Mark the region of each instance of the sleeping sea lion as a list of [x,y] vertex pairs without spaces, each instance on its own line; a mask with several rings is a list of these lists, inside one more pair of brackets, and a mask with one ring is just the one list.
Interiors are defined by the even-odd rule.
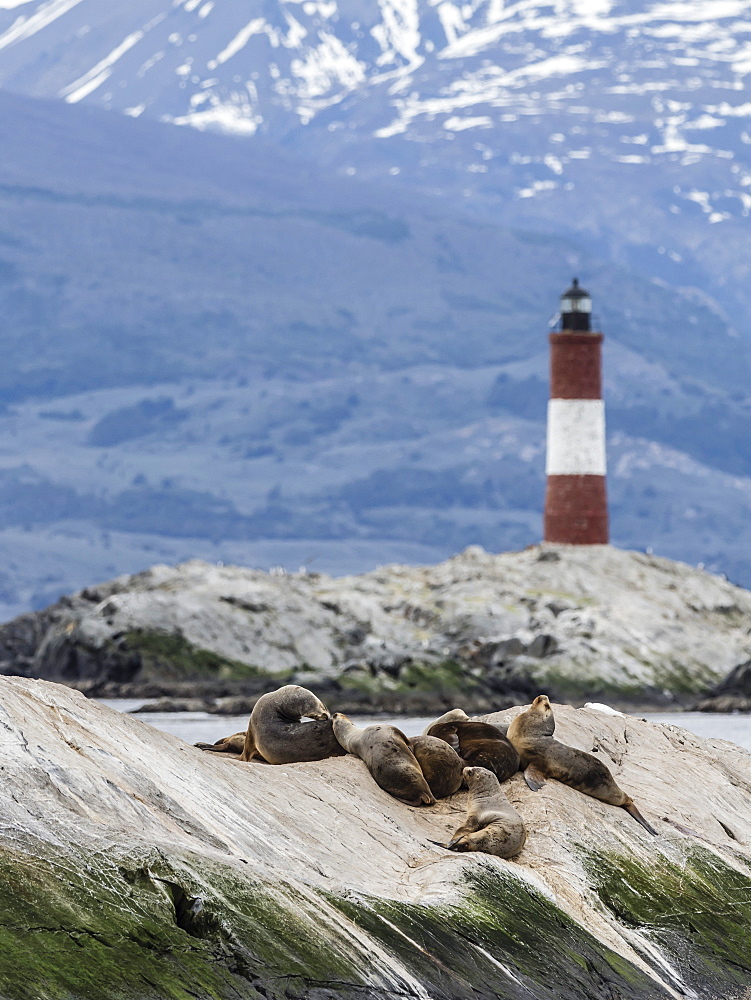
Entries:
[[[254,756],[259,756],[270,764],[284,764],[303,761],[314,761],[340,755],[344,753],[333,732],[331,720],[325,705],[309,690],[297,685],[286,685],[273,692],[266,693],[259,698],[252,711],[245,739],[241,760],[248,761]],[[301,722],[303,716],[315,721]]]
[[460,721],[435,723],[428,729],[428,735],[443,739],[455,749],[466,765],[482,767],[492,771],[500,781],[506,780],[519,769],[519,754],[510,741],[492,724],[467,720]]
[[377,784],[394,797],[414,806],[433,805],[436,801],[417,760],[410,747],[407,737],[396,727],[385,724],[372,725],[362,729],[354,726],[345,715],[336,712],[332,719],[334,734],[344,750],[357,756],[364,762]]
[[484,767],[464,767],[464,776],[469,788],[469,795],[465,822],[456,830],[447,846],[449,850],[460,852],[478,851],[506,858],[516,857],[522,849],[526,840],[526,831],[522,818],[506,797],[495,774]]
[[431,791],[436,799],[444,798],[456,792],[462,784],[463,778],[464,762],[452,747],[443,740],[430,736],[422,735],[409,738],[410,747],[419,765]]
[[619,788],[607,766],[591,754],[568,746],[554,739],[555,720],[548,697],[540,694],[532,703],[531,707],[514,718],[508,729],[508,737],[518,752],[525,779],[532,790],[538,790],[544,783],[546,778],[553,778],[601,801],[623,808],[652,835],[659,835],[641,814],[629,796]]
[[194,744],[194,746],[202,750],[216,753],[229,754],[236,756],[240,758],[243,752],[246,738],[246,732],[242,731],[226,737],[224,737],[212,744],[200,742]]
[[456,708],[448,711],[441,716],[439,718],[428,724],[423,731],[422,735],[428,735],[431,728],[436,725],[443,723],[458,721],[468,721],[469,718],[464,710],[459,708]]

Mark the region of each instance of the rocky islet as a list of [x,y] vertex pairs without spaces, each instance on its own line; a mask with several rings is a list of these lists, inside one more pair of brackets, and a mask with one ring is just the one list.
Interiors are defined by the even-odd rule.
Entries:
[[602,700],[631,707],[691,704],[751,657],[751,594],[716,575],[656,556],[604,546],[541,546],[497,556],[474,546],[446,562],[426,567],[388,566],[361,576],[335,578],[316,574],[277,574],[196,561],[151,569],[82,590],[39,612],[20,616],[0,628],[0,671],[61,681],[100,696],[191,698],[190,707],[237,714],[251,710],[254,699],[275,682],[310,686],[345,712],[370,711],[437,715],[458,701],[475,714],[526,701],[543,689],[558,701]]

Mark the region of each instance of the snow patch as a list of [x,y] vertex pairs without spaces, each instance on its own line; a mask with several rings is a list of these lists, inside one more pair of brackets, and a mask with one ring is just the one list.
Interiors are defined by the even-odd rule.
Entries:
[[582,706],[586,709],[594,710],[612,716],[624,716],[624,713],[621,712],[614,709],[608,705],[603,703],[595,703],[589,702]]
[[140,79],[157,63],[166,56],[164,51],[159,51],[152,56],[145,62],[142,65],[137,72],[137,77]]
[[454,116],[447,119],[443,124],[443,128],[451,131],[461,131],[473,128],[485,128],[492,127],[492,122],[491,118],[487,116],[465,117]]
[[398,68],[396,72],[400,74],[410,72],[421,65],[424,60],[418,50],[421,43],[421,38],[418,0],[379,0],[382,20],[380,24],[374,26],[370,33],[383,50],[376,62],[379,67],[392,63],[399,57],[407,62],[407,66]]
[[72,104],[77,103],[98,88],[111,74],[111,68],[123,55],[137,44],[144,36],[144,32],[140,30],[130,35],[90,70],[77,80],[60,91],[59,96],[64,97],[66,102]]
[[210,70],[216,69],[216,67],[225,63],[245,47],[250,39],[255,35],[263,33],[268,27],[264,18],[255,18],[243,27],[234,37],[229,43],[214,59],[209,61],[207,65]]
[[438,9],[438,14],[448,47],[455,44],[458,39],[466,30],[466,26],[462,10],[454,4],[449,2],[444,2],[439,4]]
[[559,186],[557,181],[535,181],[531,186],[517,190],[517,198],[524,199],[534,197],[541,192],[554,190]]
[[[29,38],[50,24],[82,2],[82,0],[53,0],[53,2],[46,5],[29,17],[20,16],[7,31],[0,35],[0,50],[19,41]],[[17,5],[10,0],[12,7]]]
[[396,119],[389,125],[377,130],[373,133],[374,137],[381,138],[389,138],[395,135],[406,133],[409,124],[408,121]]
[[260,115],[255,115],[249,103],[241,100],[221,101],[216,95],[208,94],[211,106],[205,110],[191,113],[181,116],[163,116],[162,120],[178,125],[186,125],[202,130],[215,130],[230,134],[247,136],[254,135],[263,119]]
[[346,47],[338,37],[327,32],[319,32],[320,44],[308,50],[302,58],[293,59],[291,63],[291,73],[301,81],[303,85],[299,92],[301,97],[311,99],[321,98],[337,88],[348,91],[360,84],[366,77],[366,67]]

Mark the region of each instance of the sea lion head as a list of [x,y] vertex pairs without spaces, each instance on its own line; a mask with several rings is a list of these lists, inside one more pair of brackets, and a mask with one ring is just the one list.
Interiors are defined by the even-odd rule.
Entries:
[[499,783],[496,776],[492,771],[485,767],[479,766],[468,766],[463,769],[463,776],[470,791],[492,791],[498,788]]
[[440,739],[450,745],[456,751],[458,751],[459,745],[459,739],[457,733],[457,728],[455,724],[446,722],[442,723],[434,723],[426,729],[425,735]]
[[274,693],[279,697],[278,702],[280,714],[293,721],[299,721],[304,717],[316,720],[328,720],[330,716],[326,706],[316,697],[312,691],[298,685],[286,685]]
[[332,729],[337,740],[344,750],[348,750],[348,741],[350,737],[356,735],[357,730],[345,714],[338,712],[332,715],[331,719]]
[[536,697],[525,714],[527,715],[527,724],[533,726],[535,735],[552,735],[555,728],[555,722],[552,708],[548,696],[543,694]]

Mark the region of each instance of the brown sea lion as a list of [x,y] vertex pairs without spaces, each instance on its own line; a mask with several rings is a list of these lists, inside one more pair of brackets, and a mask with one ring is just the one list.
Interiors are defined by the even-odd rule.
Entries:
[[526,831],[522,818],[506,797],[495,774],[484,767],[464,767],[464,775],[469,791],[465,822],[456,830],[447,846],[449,850],[460,852],[478,851],[495,855],[504,858],[512,858],[520,853],[526,840]]
[[464,762],[450,745],[443,740],[430,736],[422,735],[409,738],[410,747],[435,798],[439,799],[454,794],[462,784],[463,776]]
[[457,708],[446,712],[442,716],[427,725],[423,731],[422,735],[428,735],[431,728],[436,725],[443,723],[458,721],[467,721],[469,718],[464,710],[459,708]]
[[229,754],[240,758],[243,752],[246,738],[246,732],[242,731],[226,737],[224,737],[212,744],[200,742],[194,744],[194,746],[202,750],[216,753]]
[[532,703],[531,707],[517,716],[509,725],[508,737],[518,752],[525,779],[532,790],[538,790],[544,783],[546,778],[553,778],[601,801],[623,808],[631,815],[651,834],[658,835],[656,831],[641,814],[629,796],[619,788],[607,766],[591,754],[568,746],[553,738],[555,722],[548,696],[540,695]]
[[336,713],[332,719],[334,733],[344,750],[357,756],[364,762],[377,784],[392,796],[412,806],[433,805],[436,801],[406,737],[397,727],[385,724],[372,725],[362,729],[355,726],[344,714]]
[[[286,764],[295,762],[320,760],[333,756],[341,756],[344,752],[334,734],[330,717],[325,705],[309,690],[297,685],[286,685],[275,691],[264,694],[257,701],[251,714],[241,759],[247,761],[258,755],[270,764]],[[303,717],[315,720],[308,722],[301,721]]]
[[519,769],[519,754],[510,741],[491,723],[459,720],[452,722],[436,722],[428,729],[428,735],[443,739],[453,747],[467,766],[479,766],[492,771],[500,781],[506,780]]

